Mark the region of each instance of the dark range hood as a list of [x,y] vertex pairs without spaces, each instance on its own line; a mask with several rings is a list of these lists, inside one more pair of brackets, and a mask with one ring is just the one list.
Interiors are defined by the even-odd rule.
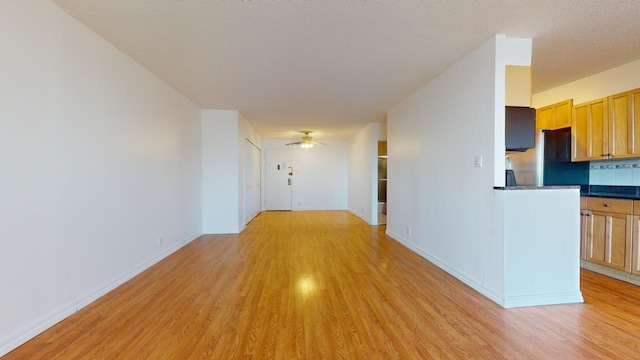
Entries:
[[507,106],[505,109],[505,139],[506,151],[517,151],[522,152],[535,147],[535,117],[536,113],[535,108]]

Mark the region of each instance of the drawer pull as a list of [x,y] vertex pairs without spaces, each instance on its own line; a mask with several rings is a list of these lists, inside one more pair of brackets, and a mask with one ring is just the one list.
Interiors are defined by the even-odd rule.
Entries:
[[604,203],[603,206],[606,207],[610,207],[610,204],[606,203]]

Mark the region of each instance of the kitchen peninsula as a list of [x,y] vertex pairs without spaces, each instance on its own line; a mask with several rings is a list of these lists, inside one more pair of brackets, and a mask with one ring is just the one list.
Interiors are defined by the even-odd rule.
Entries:
[[580,219],[578,210],[580,206],[580,186],[515,186],[515,187],[494,187],[495,196],[504,204],[504,307],[570,303],[583,302],[580,286]]

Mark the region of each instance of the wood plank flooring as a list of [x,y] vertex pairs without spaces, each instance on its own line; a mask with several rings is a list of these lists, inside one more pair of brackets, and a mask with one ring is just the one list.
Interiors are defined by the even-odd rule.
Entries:
[[587,271],[582,271],[582,289],[586,304],[503,309],[385,235],[383,227],[370,227],[348,212],[269,212],[261,214],[239,235],[203,236],[122,286],[7,355],[3,359],[319,359],[640,359],[640,288]]

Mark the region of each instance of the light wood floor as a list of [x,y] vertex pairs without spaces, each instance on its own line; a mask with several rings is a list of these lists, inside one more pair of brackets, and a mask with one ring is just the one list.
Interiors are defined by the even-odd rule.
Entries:
[[384,235],[384,227],[370,227],[348,212],[267,212],[257,217],[241,235],[204,236],[140,275],[6,356],[10,359],[230,359],[238,358],[281,359],[640,359],[640,288],[585,271],[581,274],[585,304],[509,309],[501,308],[402,246]]

